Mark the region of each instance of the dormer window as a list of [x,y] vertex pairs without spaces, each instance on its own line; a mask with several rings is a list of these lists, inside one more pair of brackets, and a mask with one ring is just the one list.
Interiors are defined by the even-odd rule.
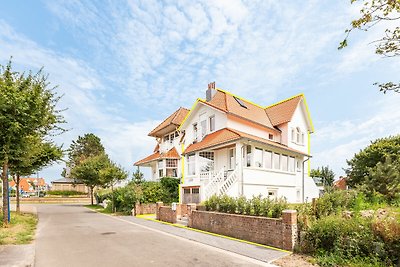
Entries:
[[269,140],[273,140],[273,134],[269,134],[268,136]]
[[215,117],[214,115],[210,117],[209,118],[210,132],[213,132],[215,129]]
[[296,130],[296,142],[299,143],[300,143],[301,133],[301,131],[299,127],[297,127]]
[[197,128],[197,123],[194,123],[193,126],[193,140],[196,141],[197,141],[197,134],[198,128],[197,130],[198,126]]
[[297,128],[292,128],[292,142],[295,143],[299,145],[304,145],[305,140],[305,136],[304,132],[301,131],[300,127],[295,127]]

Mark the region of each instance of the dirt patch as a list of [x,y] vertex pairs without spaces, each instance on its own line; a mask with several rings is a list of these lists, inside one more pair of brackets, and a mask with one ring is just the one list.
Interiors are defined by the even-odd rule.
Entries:
[[298,254],[293,254],[286,256],[275,261],[271,263],[282,267],[311,267],[320,266],[315,263],[315,259],[309,256]]

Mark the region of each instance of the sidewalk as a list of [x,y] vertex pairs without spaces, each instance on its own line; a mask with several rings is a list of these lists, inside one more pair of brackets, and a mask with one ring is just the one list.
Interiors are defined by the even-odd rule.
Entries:
[[[35,246],[34,241],[32,244],[20,245],[0,245],[0,266],[19,267],[27,267],[34,266],[35,254]],[[24,213],[30,213],[37,214],[37,210],[35,206],[31,205],[21,205],[20,210]],[[15,211],[16,205],[10,205],[11,211]]]
[[290,252],[261,245],[254,245],[220,236],[196,231],[196,229],[192,229],[179,225],[164,224],[164,223],[158,221],[154,221],[151,216],[146,217],[146,216],[135,217],[129,216],[120,216],[121,219],[140,225],[158,230],[181,237],[218,248],[225,250],[258,260],[269,263],[284,256],[290,255]]

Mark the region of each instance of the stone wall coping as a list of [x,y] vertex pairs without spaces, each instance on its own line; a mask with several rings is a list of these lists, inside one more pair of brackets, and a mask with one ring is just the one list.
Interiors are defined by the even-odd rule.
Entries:
[[191,212],[204,213],[209,213],[218,214],[234,216],[239,217],[255,218],[262,219],[267,219],[271,220],[280,221],[283,219],[281,218],[274,218],[262,216],[246,215],[240,214],[228,213],[212,211],[203,211],[195,210]]
[[297,211],[295,210],[283,210],[282,213],[297,213]]

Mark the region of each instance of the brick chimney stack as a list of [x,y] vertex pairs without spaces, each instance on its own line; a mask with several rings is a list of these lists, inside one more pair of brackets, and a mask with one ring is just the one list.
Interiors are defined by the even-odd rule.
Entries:
[[217,92],[215,88],[215,82],[212,82],[208,84],[208,88],[206,92],[206,100],[207,102],[211,100],[216,93]]

